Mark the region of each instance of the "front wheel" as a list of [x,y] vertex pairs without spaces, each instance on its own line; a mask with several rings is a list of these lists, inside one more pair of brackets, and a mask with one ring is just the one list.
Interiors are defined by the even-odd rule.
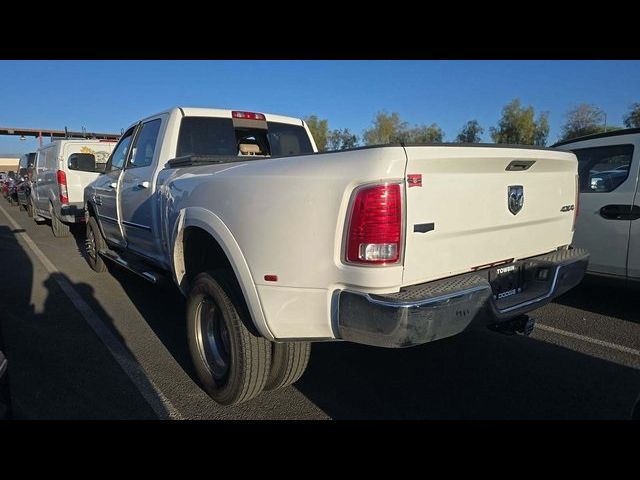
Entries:
[[194,280],[187,301],[187,334],[190,352],[198,377],[208,394],[218,403],[225,405],[232,405],[248,401],[262,392],[268,377],[271,363],[271,346],[269,341],[250,332],[245,324],[247,313],[233,302],[233,287],[228,275],[223,271],[200,273]]
[[33,207],[31,203],[32,202],[28,200],[25,206],[25,209],[27,213],[28,217],[34,218],[33,217],[34,215],[33,211]]
[[92,269],[97,272],[104,272],[107,268],[99,252],[106,249],[106,244],[96,220],[93,216],[89,218],[86,228],[85,250],[87,261]]

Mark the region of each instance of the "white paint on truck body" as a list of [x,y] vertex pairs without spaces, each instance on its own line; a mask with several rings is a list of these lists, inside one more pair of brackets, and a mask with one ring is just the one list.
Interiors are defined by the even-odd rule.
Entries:
[[[177,108],[145,119],[162,118],[161,136],[156,147],[149,189],[152,215],[150,226],[158,252],[149,252],[148,257],[171,271],[176,282],[186,294],[181,242],[183,229],[196,226],[206,231],[220,243],[237,275],[257,329],[268,339],[332,338],[336,336],[332,324],[332,294],[343,289],[372,293],[393,293],[406,286],[470,271],[473,267],[512,257],[516,259],[545,253],[571,243],[573,212],[561,212],[562,206],[573,203],[575,196],[576,159],[572,153],[538,149],[444,146],[403,147],[399,145],[283,157],[244,159],[232,162],[169,168],[167,162],[176,156],[180,124],[185,115],[231,118],[231,110]],[[398,265],[366,266],[345,264],[343,247],[351,197],[355,189],[363,184],[400,182],[404,206],[404,252]],[[525,205],[516,216],[508,210],[507,188],[511,185],[524,185]],[[504,171],[512,160],[536,161],[528,171]],[[265,114],[266,120],[299,125],[310,131],[300,119]],[[423,174],[422,187],[406,188],[406,174]],[[413,233],[413,224],[434,222],[435,230],[425,233]],[[277,282],[265,281],[265,275],[277,275]],[[91,198],[90,187],[85,193],[85,201]]]
[[[408,163],[407,174],[422,174],[422,186],[407,189],[407,236],[403,284],[408,285],[425,282],[470,271],[475,267],[509,259],[520,259],[555,250],[558,246],[569,245],[572,239],[573,212],[561,212],[562,206],[575,203],[575,180],[577,173],[577,162],[573,154],[549,150],[509,148],[430,146],[407,147]],[[514,215],[508,209],[508,186],[523,186],[524,200],[522,209]],[[527,169],[520,171],[506,171],[507,166],[514,160],[535,162]],[[412,232],[413,224],[434,223],[434,229],[426,234]]]

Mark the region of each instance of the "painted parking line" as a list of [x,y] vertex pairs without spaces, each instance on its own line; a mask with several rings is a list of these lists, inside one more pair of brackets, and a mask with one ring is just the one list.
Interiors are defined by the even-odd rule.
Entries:
[[33,253],[56,282],[106,347],[159,418],[164,419],[180,419],[184,418],[178,410],[154,383],[133,356],[109,329],[66,279],[56,266],[50,261],[18,223],[0,205],[0,211],[7,219],[15,234]]
[[628,347],[605,341],[582,335],[576,333],[563,330],[540,323],[536,323],[534,330],[538,329],[561,335],[586,342],[598,345],[633,355],[640,356],[640,350],[635,349]]

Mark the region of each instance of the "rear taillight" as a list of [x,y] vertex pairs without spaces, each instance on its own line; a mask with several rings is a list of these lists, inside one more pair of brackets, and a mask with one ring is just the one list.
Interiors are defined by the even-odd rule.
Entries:
[[352,202],[346,245],[346,261],[351,263],[374,264],[381,265],[399,262],[401,255],[402,206],[401,189],[400,184],[384,184],[372,186],[362,187],[356,191],[355,197]]
[[59,189],[59,199],[62,204],[68,204],[69,202],[67,185],[67,181],[65,172],[61,170],[57,170],[57,181]]
[[576,173],[575,182],[575,200],[574,217],[573,222],[572,231],[575,231],[576,221],[577,223],[577,218],[579,214],[580,187],[579,178],[579,177]]

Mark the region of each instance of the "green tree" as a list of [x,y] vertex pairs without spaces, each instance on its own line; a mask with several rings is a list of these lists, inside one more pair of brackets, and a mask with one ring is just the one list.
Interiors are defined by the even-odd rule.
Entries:
[[401,141],[403,135],[407,128],[407,123],[402,121],[397,112],[389,114],[383,111],[377,113],[376,117],[372,123],[373,125],[370,129],[366,129],[363,133],[363,140],[366,145],[387,144]]
[[548,119],[548,112],[543,112],[539,114],[538,119],[536,123],[536,127],[534,139],[534,145],[539,146],[545,146],[546,144],[550,129]]
[[484,132],[484,129],[482,128],[477,120],[471,120],[466,123],[458,134],[456,138],[456,143],[480,143],[482,139],[481,140],[481,136]]
[[640,127],[640,103],[633,103],[629,108],[629,112],[624,116],[623,120],[625,127],[630,128],[636,127]]
[[532,145],[545,146],[549,132],[548,117],[548,112],[543,112],[539,115],[537,120],[535,120],[535,112],[532,106],[523,107],[519,99],[514,99],[502,109],[502,116],[497,127],[491,127],[490,132],[494,143]]
[[304,119],[315,141],[318,151],[322,151],[326,150],[329,132],[327,119],[320,119],[315,115],[310,115]]
[[347,128],[341,130],[337,129],[332,130],[328,136],[327,146],[327,150],[342,150],[357,147],[359,141],[357,135],[351,133],[349,129]]
[[400,137],[401,140],[408,143],[443,143],[444,132],[436,123],[432,123],[430,126],[423,125],[419,125],[411,129],[401,132]]
[[569,110],[565,115],[566,121],[562,128],[561,141],[592,134],[604,132],[605,128],[604,124],[605,114],[600,108],[594,105],[583,103]]

